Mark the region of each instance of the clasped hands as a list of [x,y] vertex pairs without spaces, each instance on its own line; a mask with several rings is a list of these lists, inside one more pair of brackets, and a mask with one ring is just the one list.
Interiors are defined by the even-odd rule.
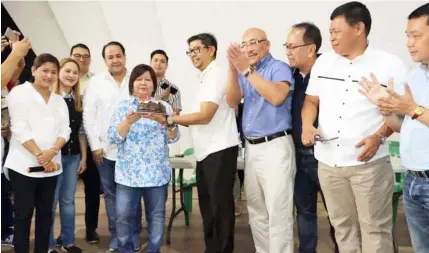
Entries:
[[227,52],[227,57],[229,64],[229,66],[230,70],[234,70],[243,73],[250,67],[250,62],[248,57],[248,53],[246,49],[242,49],[239,44],[235,43],[231,43],[228,47]]
[[417,105],[413,97],[410,89],[407,83],[404,84],[404,95],[401,95],[394,91],[393,83],[393,79],[389,79],[388,83],[387,88],[382,86],[373,73],[370,73],[370,80],[362,76],[362,81],[360,82],[361,88],[360,93],[367,97],[371,102],[379,107],[380,111],[383,115],[387,115],[393,113],[412,116]]
[[46,150],[44,150],[40,153],[36,155],[36,158],[39,164],[44,167],[45,170],[43,171],[46,173],[53,172],[57,170],[57,165],[51,160],[55,157],[56,153],[54,150],[50,149]]

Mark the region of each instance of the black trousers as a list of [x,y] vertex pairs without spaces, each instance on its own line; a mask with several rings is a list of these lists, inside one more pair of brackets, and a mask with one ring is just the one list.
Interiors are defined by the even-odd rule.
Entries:
[[87,169],[81,176],[84,184],[85,200],[85,221],[87,234],[94,231],[98,228],[98,222],[100,202],[100,191],[101,187],[99,171],[93,159],[91,150],[88,147],[87,156]]
[[237,168],[238,147],[235,146],[230,148],[213,153],[208,156],[203,160],[197,163],[196,171],[197,187],[199,199],[199,205],[203,221],[204,236],[206,248],[205,253],[232,253],[234,246],[235,213],[234,205],[233,188],[235,175]]
[[36,210],[35,225],[35,238],[34,253],[46,253],[48,249],[50,230],[53,220],[53,207],[52,209],[57,180],[57,176],[42,178],[34,178],[23,175],[12,170],[9,170],[9,174],[11,181],[12,190],[14,195],[15,214],[14,221],[14,243],[15,253],[29,253],[29,242],[31,222],[34,209]]

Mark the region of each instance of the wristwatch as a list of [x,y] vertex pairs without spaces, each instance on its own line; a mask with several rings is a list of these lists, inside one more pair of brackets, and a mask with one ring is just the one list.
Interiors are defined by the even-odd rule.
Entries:
[[253,66],[249,66],[249,68],[245,71],[247,72],[243,73],[244,77],[246,77],[246,78],[252,73],[255,71],[255,67]]
[[167,126],[172,126],[174,124],[173,119],[171,115],[169,115],[166,120]]
[[413,120],[419,117],[424,114],[425,110],[425,108],[419,105],[416,105],[418,106],[414,109],[412,117],[411,116],[412,120]]

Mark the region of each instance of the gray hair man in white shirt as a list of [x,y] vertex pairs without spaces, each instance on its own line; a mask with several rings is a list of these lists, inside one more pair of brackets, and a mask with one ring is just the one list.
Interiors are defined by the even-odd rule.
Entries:
[[[404,63],[397,57],[380,50],[376,50],[369,45],[367,39],[371,26],[371,16],[366,6],[359,2],[349,2],[338,7],[332,12],[330,32],[333,51],[320,55],[313,68],[302,113],[303,125],[302,141],[304,145],[315,145],[315,156],[319,163],[318,173],[321,187],[324,193],[330,220],[335,229],[335,235],[341,253],[367,252],[376,253],[393,253],[392,228],[392,200],[394,177],[385,138],[393,132],[386,124],[378,108],[359,92],[360,88],[359,82],[362,76],[369,77],[371,72],[375,73],[385,85],[390,78],[399,83],[404,81],[406,70]],[[314,119],[319,111],[319,126],[317,130],[313,125]]]

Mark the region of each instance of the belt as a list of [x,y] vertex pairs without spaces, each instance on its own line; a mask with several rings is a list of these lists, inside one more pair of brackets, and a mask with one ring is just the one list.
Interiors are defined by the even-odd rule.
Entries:
[[416,171],[408,170],[410,173],[416,177],[422,178],[426,178],[429,179],[429,170],[423,171]]
[[254,139],[248,139],[246,136],[245,138],[249,143],[250,144],[258,144],[271,141],[272,140],[286,135],[290,135],[292,132],[292,130],[286,130],[281,132],[280,132],[269,135],[262,137]]

